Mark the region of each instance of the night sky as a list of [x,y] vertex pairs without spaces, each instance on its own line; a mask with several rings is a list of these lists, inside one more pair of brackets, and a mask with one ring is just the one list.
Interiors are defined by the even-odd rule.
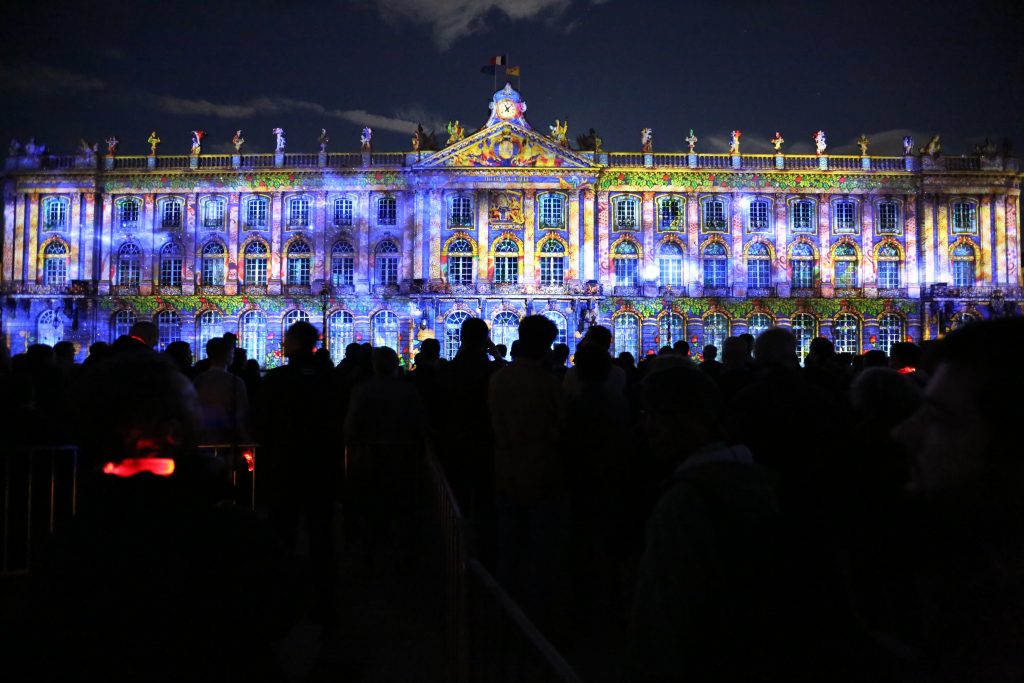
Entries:
[[422,0],[194,2],[103,1],[7,4],[0,27],[0,140],[35,138],[53,153],[72,153],[81,137],[95,143],[116,134],[123,154],[145,154],[151,129],[162,138],[161,154],[188,154],[192,128],[207,130],[204,152],[228,152],[234,129],[243,128],[247,152],[273,151],[273,126],[286,129],[289,152],[315,152],[321,126],[330,132],[329,151],[358,151],[361,125],[373,126],[376,151],[404,151],[417,121],[436,130],[442,143],[444,121],[458,118],[469,133],[486,122],[493,80],[479,71],[492,55],[505,54],[522,69],[522,89],[532,125],[546,133],[553,120],[568,118],[570,139],[594,126],[610,151],[639,151],[639,129],[653,127],[655,152],[683,151],[688,128],[695,128],[701,152],[726,152],[728,131],[740,128],[744,152],[769,152],[768,140],[778,129],[787,140],[786,152],[813,152],[812,132],[825,129],[833,153],[855,153],[854,140],[863,132],[872,138],[871,154],[900,154],[902,136],[909,131],[922,146],[933,133],[941,133],[944,154],[968,153],[987,136],[1024,143],[1024,52],[1020,47],[1023,26],[1009,1],[927,2],[718,1],[714,2],[599,0]]

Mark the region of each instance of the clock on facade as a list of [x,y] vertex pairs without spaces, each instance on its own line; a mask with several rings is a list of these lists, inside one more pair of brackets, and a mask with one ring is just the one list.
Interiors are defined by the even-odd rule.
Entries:
[[517,104],[512,99],[504,98],[497,101],[495,105],[496,107],[497,116],[503,120],[507,120],[515,118],[518,116],[519,112]]

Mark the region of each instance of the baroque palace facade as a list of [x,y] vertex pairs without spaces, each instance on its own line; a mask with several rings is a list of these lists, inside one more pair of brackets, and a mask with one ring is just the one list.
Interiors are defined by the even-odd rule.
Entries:
[[508,86],[494,94],[488,124],[465,138],[457,129],[442,150],[379,154],[372,151],[367,130],[362,153],[287,153],[257,154],[205,155],[196,147],[192,156],[96,156],[88,148],[71,157],[41,155],[34,145],[7,160],[3,211],[2,331],[14,354],[33,344],[72,340],[81,352],[93,341],[112,341],[140,318],[158,321],[161,346],[178,339],[189,341],[200,358],[207,339],[232,330],[261,366],[279,365],[282,330],[299,319],[321,328],[335,361],[351,341],[393,346],[407,359],[428,336],[440,339],[445,356],[455,353],[461,320],[476,315],[490,322],[494,341],[509,344],[523,315],[540,312],[555,321],[570,348],[590,323],[612,328],[616,350],[639,356],[684,338],[697,349],[735,334],[780,325],[794,329],[804,352],[814,336],[830,337],[839,351],[887,350],[894,341],[932,339],[970,320],[1017,313],[1021,295],[1018,169],[1015,160],[993,154],[951,158],[907,149],[905,156],[867,156],[833,155],[741,154],[736,134],[732,153],[653,153],[649,130],[640,153],[570,150],[563,127],[543,136],[529,126],[520,94]]

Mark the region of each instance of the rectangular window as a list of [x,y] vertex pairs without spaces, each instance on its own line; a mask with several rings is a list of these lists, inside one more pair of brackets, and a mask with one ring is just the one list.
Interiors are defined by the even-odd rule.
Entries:
[[672,258],[664,257],[659,259],[659,281],[662,286],[681,286],[683,281],[683,262],[681,258]]
[[349,226],[353,225],[353,201],[347,198],[337,198],[334,203],[334,224],[337,226]]
[[217,200],[211,200],[204,203],[203,227],[207,229],[222,229],[224,225],[224,202]]
[[564,284],[564,259],[561,257],[543,257],[540,259],[541,279],[541,286],[556,286]]
[[684,222],[683,202],[678,198],[672,197],[662,199],[659,205],[659,228],[663,230],[669,230],[681,228]]
[[162,218],[161,223],[163,228],[180,228],[182,224],[182,206],[180,202],[176,201],[165,201],[162,206]]
[[957,202],[952,205],[951,227],[954,234],[977,234],[977,225],[976,204],[969,202]]
[[727,286],[727,264],[726,259],[704,259],[704,286],[710,288],[721,288]]
[[123,286],[136,287],[140,287],[140,264],[138,260],[132,259],[126,259],[121,261],[119,268],[119,272],[118,284]]
[[518,256],[499,256],[495,257],[494,278],[494,283],[514,284],[518,283]]
[[750,258],[747,264],[747,284],[749,288],[758,289],[763,289],[771,286],[771,263],[769,259],[761,258]]
[[635,230],[638,224],[636,215],[637,211],[637,203],[635,199],[629,198],[625,198],[615,202],[614,225],[616,230]]
[[67,222],[67,202],[60,200],[51,200],[46,204],[44,220],[44,228],[48,230],[60,230],[66,228]]
[[900,287],[900,265],[898,261],[878,261],[878,287],[882,289],[895,289]]
[[853,202],[842,201],[834,203],[833,230],[833,234],[857,234],[856,217],[856,208]]
[[724,202],[717,200],[710,200],[703,203],[703,227],[705,231],[727,231],[727,222],[725,216],[725,210]]
[[816,232],[816,227],[814,217],[814,203],[809,201],[796,201],[791,206],[791,212],[792,230],[795,232]]
[[378,256],[376,260],[378,283],[384,285],[398,285],[398,256]]
[[770,230],[769,210],[770,206],[768,202],[764,201],[754,201],[749,205],[748,214],[748,230],[751,232],[760,232]]
[[638,259],[632,258],[619,258],[614,260],[615,278],[615,286],[628,286],[633,287],[638,285]]
[[67,260],[61,257],[54,257],[45,259],[44,279],[45,285],[62,286],[66,284],[67,272]]
[[252,285],[267,285],[267,257],[245,257],[245,284]]
[[182,282],[182,258],[165,258],[161,260],[160,269],[160,283],[164,286],[170,286],[174,287],[181,286]]
[[461,227],[468,227],[473,225],[472,208],[472,203],[467,197],[459,196],[452,197],[450,219],[450,225]]
[[204,285],[221,286],[224,284],[224,259],[221,257],[204,257],[203,262],[202,281]]
[[139,219],[139,202],[132,200],[125,200],[118,205],[118,218],[122,228],[133,229],[135,228]]
[[853,288],[858,286],[858,264],[854,261],[837,261],[835,264],[835,286],[839,288]]
[[288,260],[288,284],[293,285],[306,286],[310,285],[311,263],[312,259],[304,257],[290,257]]
[[467,285],[472,283],[473,271],[473,260],[472,256],[450,256],[448,259],[448,275],[449,283],[457,285]]
[[900,233],[898,204],[895,202],[881,202],[878,206],[878,218],[876,230],[878,234],[890,234],[895,235]]
[[261,197],[250,199],[246,206],[246,224],[249,229],[261,229],[267,227],[268,217],[268,199]]
[[289,201],[289,225],[292,227],[305,227],[310,225],[310,202],[306,197],[294,198]]
[[397,225],[397,200],[393,197],[382,197],[378,199],[377,209],[377,221],[378,225]]
[[953,287],[975,287],[974,260],[959,260],[952,262]]
[[812,261],[796,260],[792,260],[792,287],[798,289],[809,289],[814,287],[814,269]]
[[331,281],[333,285],[352,285],[354,282],[354,258],[350,256],[337,256],[332,259]]
[[553,194],[542,195],[540,205],[540,228],[562,229],[565,225],[563,200],[561,195]]

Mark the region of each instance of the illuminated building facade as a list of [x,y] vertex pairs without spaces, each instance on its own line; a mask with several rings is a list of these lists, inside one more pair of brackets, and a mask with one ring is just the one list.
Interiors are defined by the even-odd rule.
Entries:
[[140,318],[158,321],[162,346],[176,339],[189,341],[200,358],[207,339],[232,330],[261,365],[279,364],[281,332],[297,319],[328,327],[326,339],[336,361],[350,341],[391,345],[408,358],[424,338],[437,337],[447,357],[458,347],[458,327],[468,315],[486,319],[498,344],[514,340],[519,317],[536,312],[552,317],[570,348],[589,323],[611,327],[616,349],[638,356],[684,338],[698,348],[736,334],[781,325],[794,329],[804,350],[814,336],[830,337],[841,352],[886,349],[895,341],[929,339],[973,319],[1016,313],[1021,293],[1019,206],[1020,175],[1014,160],[992,155],[841,156],[737,153],[653,153],[649,136],[638,154],[571,150],[557,128],[550,137],[531,129],[519,94],[508,86],[494,94],[488,124],[468,137],[456,132],[442,150],[376,154],[365,143],[363,153],[104,156],[9,156],[3,193],[2,331],[15,354],[33,343],[113,341]]

